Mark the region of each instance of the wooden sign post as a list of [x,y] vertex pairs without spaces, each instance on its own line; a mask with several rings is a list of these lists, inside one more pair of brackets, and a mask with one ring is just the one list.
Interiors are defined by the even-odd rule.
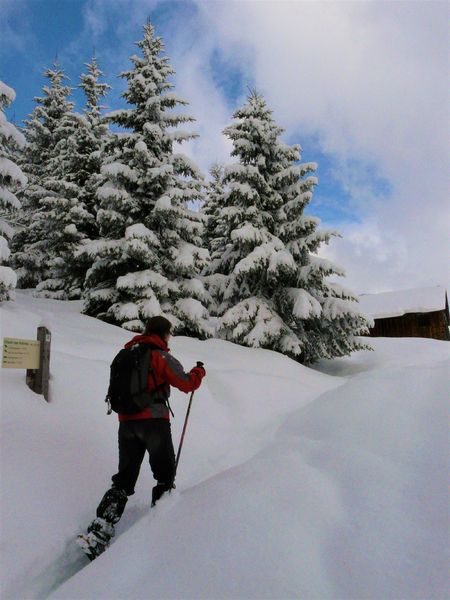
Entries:
[[26,383],[34,392],[44,395],[45,400],[49,400],[49,376],[50,354],[51,335],[49,330],[44,327],[38,327],[37,332],[37,341],[31,340],[12,338],[4,338],[3,345],[3,351],[2,368],[17,368],[26,369]]

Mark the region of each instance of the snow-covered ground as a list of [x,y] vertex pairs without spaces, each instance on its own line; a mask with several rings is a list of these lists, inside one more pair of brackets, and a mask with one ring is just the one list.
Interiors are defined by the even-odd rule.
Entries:
[[[217,340],[201,341],[175,337],[171,351],[189,369],[198,359],[206,362],[207,380],[196,394],[181,459],[176,491],[149,511],[152,480],[147,463],[143,467],[135,496],[131,497],[111,548],[91,565],[72,541],[88,523],[116,468],[116,416],[106,416],[104,398],[111,358],[131,334],[79,314],[80,303],[33,299],[29,294],[18,292],[16,301],[1,305],[1,336],[34,338],[37,325],[44,324],[52,331],[51,400],[49,404],[26,388],[23,370],[1,370],[1,559],[2,599],[20,600],[50,597],[69,600],[232,599],[447,599],[448,521],[446,482],[448,462],[447,407],[449,384],[450,343],[419,339],[372,339],[375,352],[361,352],[347,359],[324,362],[311,370],[271,351],[248,349]],[[174,391],[174,443],[178,444],[188,396]]]

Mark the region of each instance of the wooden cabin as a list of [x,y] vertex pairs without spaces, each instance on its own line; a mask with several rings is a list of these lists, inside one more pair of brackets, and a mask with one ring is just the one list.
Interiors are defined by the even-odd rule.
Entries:
[[359,297],[360,307],[365,314],[373,318],[374,322],[374,327],[370,329],[370,335],[374,337],[416,337],[431,338],[441,340],[450,340],[450,325],[448,300],[446,290],[441,286],[373,294],[364,294]]

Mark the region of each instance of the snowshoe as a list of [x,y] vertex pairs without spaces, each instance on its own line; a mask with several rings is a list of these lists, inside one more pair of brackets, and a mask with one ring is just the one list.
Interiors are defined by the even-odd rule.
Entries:
[[97,509],[96,514],[97,517],[105,520],[112,524],[116,524],[120,519],[123,513],[128,500],[128,496],[124,490],[112,486],[104,495]]
[[88,528],[87,533],[78,535],[76,541],[77,544],[91,561],[104,552],[109,545],[111,540],[115,533],[113,525],[104,519],[100,518],[95,518]]

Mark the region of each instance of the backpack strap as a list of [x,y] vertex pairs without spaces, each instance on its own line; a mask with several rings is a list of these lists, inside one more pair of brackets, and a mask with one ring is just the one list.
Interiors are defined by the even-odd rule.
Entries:
[[[149,370],[154,382],[154,389],[151,391],[156,391],[165,387],[168,385],[167,383],[157,384],[155,374],[151,364],[152,358],[152,350],[160,350],[160,348],[153,346],[155,345],[147,344],[150,348],[150,359],[149,357],[150,365]],[[173,418],[176,418],[169,402],[169,399],[166,397],[163,402],[167,407],[169,411]]]
[[173,412],[168,398],[166,398],[165,402],[167,406],[167,407],[171,414],[174,419],[175,417],[174,412]]

